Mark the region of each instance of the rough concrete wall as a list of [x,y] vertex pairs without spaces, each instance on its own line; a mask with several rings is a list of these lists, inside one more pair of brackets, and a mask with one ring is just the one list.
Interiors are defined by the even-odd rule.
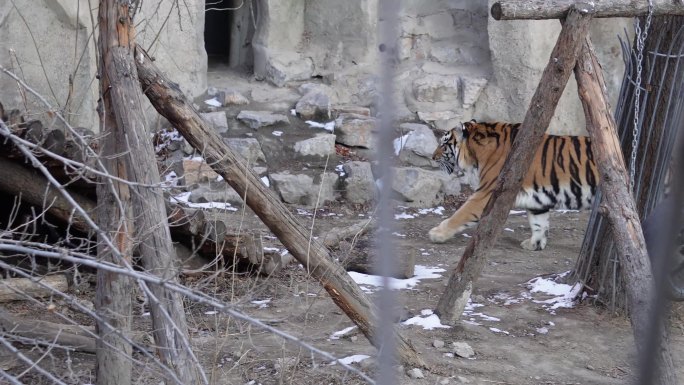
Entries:
[[138,28],[136,39],[138,44],[145,48],[156,59],[155,64],[168,74],[170,78],[179,84],[184,93],[192,97],[197,96],[206,90],[207,57],[204,45],[204,23],[205,17],[204,8],[205,0],[186,0],[179,2],[164,0],[144,0],[141,11],[136,17]]
[[[65,110],[72,124],[89,128],[95,131],[99,130],[95,109],[98,96],[98,83],[95,77],[97,70],[93,34],[93,22],[97,23],[97,9],[93,10],[93,20],[88,13],[89,0],[14,0],[17,9],[8,1],[0,1],[0,64],[20,74],[25,81],[49,100],[53,105]],[[137,15],[138,27],[138,42],[156,58],[156,63],[174,79],[188,95],[195,96],[206,90],[206,55],[203,42],[204,14],[204,0],[184,0],[179,10],[174,2],[165,1],[143,1],[143,10]],[[14,82],[0,75],[0,99],[9,109],[23,106],[22,98]],[[29,103],[29,114],[46,111],[41,104]],[[152,117],[153,112],[147,101],[143,100]],[[73,88],[69,83],[70,76],[73,80]],[[45,122],[50,123],[47,117],[41,117]]]
[[[560,30],[560,24],[557,20],[535,21],[498,21],[488,18],[488,33],[493,72],[491,79],[475,106],[475,117],[482,120],[493,120],[519,122],[523,119],[542,73],[548,61]],[[614,102],[618,94],[624,67],[621,57],[617,33],[627,26],[628,21],[624,19],[594,19],[591,31],[591,37],[596,49],[598,57],[606,73],[606,84],[610,98]],[[577,84],[572,76],[560,101],[548,131],[558,134],[586,134],[584,115],[577,93]],[[495,0],[489,0],[490,7]]]
[[362,0],[350,1],[328,0],[306,0],[304,15],[304,38],[302,42],[303,51],[312,58],[314,67],[314,75],[325,75],[337,70],[351,66],[355,63],[375,62],[377,55],[377,0]]
[[[0,1],[0,64],[16,73],[30,86],[42,95],[56,108],[63,110],[72,124],[92,128],[96,118],[95,113],[96,91],[94,79],[95,67],[94,51],[87,46],[92,40],[90,33],[91,20],[87,12],[88,8],[87,0],[81,0],[80,4],[72,0],[14,0],[14,2]],[[27,104],[25,105],[17,84],[2,73],[0,79],[0,99],[7,108],[24,108],[28,110],[26,115],[42,119],[47,124],[53,123],[47,116],[40,114],[47,111],[44,105],[36,102],[32,96],[27,96]]]

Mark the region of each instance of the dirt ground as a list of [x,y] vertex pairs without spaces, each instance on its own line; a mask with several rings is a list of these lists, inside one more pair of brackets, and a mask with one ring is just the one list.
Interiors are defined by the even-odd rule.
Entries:
[[[420,326],[400,326],[431,368],[423,371],[424,379],[407,377],[405,367],[397,373],[397,384],[624,384],[634,372],[634,347],[630,325],[625,317],[613,315],[587,300],[570,308],[551,309],[538,301],[548,299],[548,295],[530,292],[525,283],[535,277],[565,272],[573,267],[582,239],[587,213],[555,213],[551,215],[550,245],[542,252],[528,252],[518,245],[530,233],[525,215],[511,215],[497,245],[489,256],[482,276],[475,285],[471,299],[475,306],[469,308],[459,324],[451,328],[424,329]],[[235,305],[249,315],[339,358],[361,355],[372,357],[352,365],[372,376],[375,369],[373,358],[376,351],[356,328],[337,338],[333,334],[352,326],[352,322],[335,306],[326,293],[296,262],[270,277],[238,272],[186,277],[185,283]],[[206,306],[188,302],[187,313],[196,352],[213,384],[356,384],[364,381],[322,358],[255,326],[217,313]],[[414,218],[399,219],[395,239],[398,260],[414,257],[417,266],[448,269],[456,263],[468,241],[467,236],[459,235],[443,245],[430,244],[426,237],[427,231],[442,219],[440,214],[398,207],[397,214]],[[434,308],[449,278],[446,271],[433,278],[420,280],[414,287],[397,291],[402,320],[419,315],[424,310]],[[86,384],[94,381],[94,356],[86,354],[53,352],[41,361],[67,383]],[[363,220],[362,213],[344,206],[319,209],[314,226],[314,235],[323,234],[330,228],[348,225]],[[672,320],[672,344],[680,377],[684,377],[684,313],[680,303]],[[136,383],[159,384],[159,375],[155,366],[137,352]],[[453,357],[452,342],[466,342],[476,354],[470,359]],[[149,318],[144,307],[135,308],[136,331],[149,330]],[[259,223],[252,214],[229,213],[233,223],[256,227]],[[15,314],[29,316],[38,310],[28,303],[11,306]],[[34,374],[27,374],[21,380],[34,384],[53,382]],[[311,226],[312,210],[298,211],[302,223]],[[87,324],[88,320],[62,305],[62,312]],[[35,359],[44,354],[39,348],[24,352]],[[92,299],[91,293],[83,292],[79,297],[84,300]],[[143,342],[151,344],[148,334],[142,337]],[[358,243],[364,248],[371,243],[362,241]]]

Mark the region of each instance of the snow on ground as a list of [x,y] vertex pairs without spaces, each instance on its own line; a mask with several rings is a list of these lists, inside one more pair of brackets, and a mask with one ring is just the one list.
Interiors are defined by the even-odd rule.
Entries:
[[[404,211],[394,215],[395,220],[404,219],[413,219],[420,215],[426,215],[432,213],[436,215],[443,216],[445,208],[442,206],[437,206],[439,207],[418,209],[414,214],[408,213]],[[398,209],[407,209],[407,207],[399,206]]]
[[533,302],[543,304],[545,308],[553,313],[555,309],[562,308],[572,308],[575,303],[575,299],[580,293],[582,286],[579,282],[572,285],[558,283],[553,279],[561,278],[567,274],[567,272],[560,275],[555,275],[550,278],[536,277],[530,280],[525,284],[529,289],[531,293],[540,293],[552,296],[553,297],[545,300],[533,300]]
[[[414,276],[410,278],[406,279],[389,278],[390,288],[395,290],[400,289],[411,289],[417,285],[422,279],[435,279],[441,277],[440,273],[446,271],[445,269],[438,267],[429,267],[421,265],[415,265]],[[379,276],[349,271],[348,273],[354,281],[358,283],[362,289],[367,292],[371,292],[383,286],[383,277]]]
[[205,100],[204,103],[210,106],[216,107],[220,107],[222,106],[220,102],[215,98],[213,98],[211,99]]
[[171,198],[171,203],[179,203],[185,206],[192,208],[214,209],[218,209],[230,211],[238,211],[238,209],[234,207],[229,203],[225,202],[217,202],[195,203],[189,202],[189,197],[191,194],[191,192],[184,192],[172,197]]
[[415,325],[422,326],[426,330],[431,330],[437,328],[450,328],[450,326],[441,324],[440,318],[429,309],[425,309],[421,311],[421,315],[410,318],[402,322],[403,325]]
[[368,358],[370,358],[370,356],[361,354],[357,354],[339,359],[330,363],[330,365],[334,365],[338,362],[348,365],[352,364],[353,363],[360,362]]
[[335,125],[335,121],[331,121],[326,123],[321,123],[309,120],[304,122],[307,124],[312,128],[322,128],[327,131],[332,132],[334,132]]
[[330,337],[331,340],[336,340],[342,337],[348,333],[358,328],[357,326],[351,326],[342,330],[334,332]]

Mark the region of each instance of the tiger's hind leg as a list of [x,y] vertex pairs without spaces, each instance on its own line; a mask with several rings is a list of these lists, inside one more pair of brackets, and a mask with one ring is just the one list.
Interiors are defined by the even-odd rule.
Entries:
[[521,247],[527,250],[536,251],[542,250],[546,247],[549,227],[549,209],[544,209],[540,210],[527,210],[528,218],[532,233],[531,238],[525,240],[521,243]]

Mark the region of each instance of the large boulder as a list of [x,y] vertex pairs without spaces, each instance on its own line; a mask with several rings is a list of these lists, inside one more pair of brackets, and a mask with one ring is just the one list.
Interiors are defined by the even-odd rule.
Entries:
[[374,200],[377,195],[377,190],[370,162],[353,161],[343,165],[344,175],[343,183],[344,189],[344,196],[349,203],[365,203]]
[[304,174],[290,174],[288,171],[283,173],[273,173],[268,176],[273,185],[274,189],[278,192],[282,200],[286,203],[307,205],[309,202],[308,198],[313,186],[313,178]]
[[396,168],[392,186],[393,190],[398,193],[405,205],[412,207],[431,207],[437,205],[442,202],[445,194],[442,190],[442,181],[437,172],[424,170],[420,168],[408,167]]
[[332,134],[319,134],[312,138],[296,142],[294,146],[295,153],[305,156],[325,157],[336,153],[335,148],[335,141],[336,135]]
[[343,113],[335,120],[335,132],[337,135],[337,142],[352,147],[374,148],[374,132],[378,123],[376,119],[360,115]]
[[435,162],[431,160],[432,154],[437,147],[438,143],[432,129],[425,125],[419,124],[403,124],[399,127],[402,128],[402,132],[410,131],[403,140],[402,138],[403,145],[400,150],[399,155],[400,160],[411,165],[423,167],[426,166],[434,166]]
[[265,161],[266,159],[260,144],[257,139],[251,138],[226,138],[222,140],[235,152],[251,164],[257,161]]
[[284,123],[289,124],[289,120],[286,115],[274,113],[269,111],[257,111],[243,110],[238,114],[237,119],[243,122],[253,129],[259,129],[257,128],[273,125],[280,123]]

